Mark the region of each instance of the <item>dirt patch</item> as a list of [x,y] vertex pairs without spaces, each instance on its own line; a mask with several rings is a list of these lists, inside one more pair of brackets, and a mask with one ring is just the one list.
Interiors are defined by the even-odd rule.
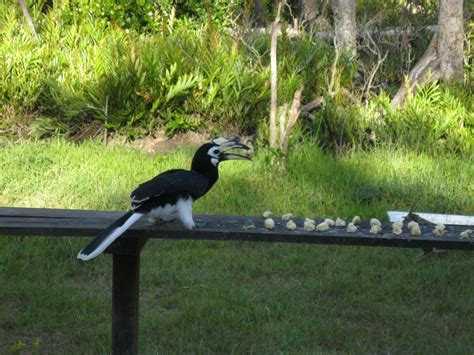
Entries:
[[182,133],[176,134],[172,137],[168,137],[163,133],[158,133],[151,137],[146,137],[138,139],[130,143],[131,145],[143,150],[149,153],[166,153],[177,148],[185,146],[198,146],[207,142],[210,140],[210,136],[207,134],[192,132]]
[[[137,139],[133,141],[126,141],[123,139],[117,138],[109,142],[114,144],[125,145],[134,148],[139,149],[151,154],[165,154],[170,151],[184,147],[197,147],[207,142],[212,141],[210,140],[216,136],[212,136],[208,133],[199,132],[189,132],[176,134],[172,137],[168,137],[162,132],[158,132],[153,135]],[[250,136],[240,136],[241,142],[253,147],[255,143],[256,135]]]
[[207,142],[211,139],[209,134],[193,132],[189,132],[177,134],[172,137],[167,137],[164,133],[160,132],[153,135],[155,136],[149,136],[141,138],[125,143],[128,146],[139,149],[152,154],[162,154],[186,146],[197,147]]

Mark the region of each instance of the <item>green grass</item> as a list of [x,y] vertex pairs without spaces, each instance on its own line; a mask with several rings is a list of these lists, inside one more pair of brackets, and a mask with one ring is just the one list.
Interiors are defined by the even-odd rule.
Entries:
[[[153,240],[148,242],[142,254],[140,321],[140,349],[142,353],[196,352],[201,353],[345,352],[358,353],[472,353],[474,349],[474,329],[471,324],[474,311],[473,253],[451,251],[444,257],[418,258],[422,251],[384,248],[262,244],[238,242]],[[474,173],[472,158],[443,155],[437,157],[381,147],[365,153],[355,151],[336,158],[325,155],[308,143],[292,151],[288,172],[283,175],[267,165],[270,157],[265,151],[258,152],[254,162],[225,162],[220,169],[221,179],[207,196],[195,203],[195,213],[260,215],[267,208],[278,215],[287,211],[301,217],[312,216],[384,218],[388,209],[409,209],[415,201],[420,211],[474,214],[472,177]],[[75,256],[87,239],[19,238],[0,238],[0,352],[38,350],[47,353],[105,353],[110,351],[111,261],[108,255],[86,264],[77,262]],[[20,206],[126,210],[128,193],[139,183],[166,169],[189,165],[193,150],[186,148],[159,157],[118,146],[105,147],[93,142],[77,145],[58,140],[50,142],[25,142],[0,146],[0,206]]]

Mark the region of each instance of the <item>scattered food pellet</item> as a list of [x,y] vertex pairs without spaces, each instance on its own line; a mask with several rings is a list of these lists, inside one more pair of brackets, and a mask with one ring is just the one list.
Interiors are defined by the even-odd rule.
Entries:
[[304,225],[304,230],[307,231],[314,231],[316,227],[315,224],[314,220],[305,220]]
[[323,222],[321,223],[316,226],[316,230],[319,231],[327,231],[329,228],[329,224],[325,222]]
[[381,223],[378,219],[374,218],[370,219],[370,225],[372,226],[376,225],[380,227],[381,227]]
[[361,218],[358,216],[354,216],[352,220],[352,224],[355,225],[360,224],[361,222]]
[[417,222],[413,221],[412,221],[408,223],[407,226],[410,231],[413,227],[418,226],[419,228],[419,224]]
[[257,227],[253,224],[246,224],[248,225],[244,225],[243,228],[246,229],[252,229]]
[[295,230],[297,227],[295,223],[291,220],[288,221],[286,226],[288,230]]
[[292,220],[290,219],[294,217],[293,216],[292,213],[285,213],[287,214],[283,214],[281,218],[282,220],[287,221]]
[[392,233],[396,235],[400,235],[403,231],[402,232],[402,228],[399,223],[395,222],[392,225]]
[[400,229],[403,229],[403,220],[398,220],[394,222],[393,221],[393,226],[396,225],[398,225]]
[[440,223],[436,224],[436,227],[440,228],[444,230],[446,229],[444,228],[446,228],[444,224]]
[[265,213],[264,211],[262,215],[263,217],[264,218],[268,218],[272,216],[272,212],[270,211],[265,211]]
[[460,238],[465,239],[469,239],[473,232],[471,229],[468,229],[460,233]]
[[337,218],[335,222],[335,225],[339,227],[343,227],[346,226],[346,222],[343,220],[339,218]]
[[369,233],[373,234],[377,234],[381,232],[382,230],[381,226],[376,224],[374,224],[371,226],[371,230],[370,228]]
[[327,218],[323,221],[326,223],[330,226],[334,226],[335,225],[335,221],[333,219]]
[[305,218],[305,222],[311,223],[315,224],[316,223],[314,219],[309,218]]
[[416,236],[422,235],[421,234],[421,230],[419,225],[415,221],[416,225],[415,226],[414,224],[410,230],[411,235]]
[[273,229],[275,225],[275,223],[273,219],[269,218],[267,218],[266,220],[265,218],[264,224],[265,228],[269,229]]
[[352,222],[348,224],[346,231],[350,233],[353,233],[357,231],[358,227]]
[[444,226],[442,225],[436,225],[432,232],[435,236],[440,237],[444,235],[445,231]]

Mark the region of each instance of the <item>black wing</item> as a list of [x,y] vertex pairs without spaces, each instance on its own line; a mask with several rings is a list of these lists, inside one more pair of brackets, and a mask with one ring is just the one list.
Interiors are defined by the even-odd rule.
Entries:
[[174,169],[162,173],[150,180],[141,184],[130,194],[130,198],[133,205],[137,206],[152,198],[165,195],[188,194],[196,198],[205,194],[208,189],[208,181],[204,176],[196,172],[179,169]]

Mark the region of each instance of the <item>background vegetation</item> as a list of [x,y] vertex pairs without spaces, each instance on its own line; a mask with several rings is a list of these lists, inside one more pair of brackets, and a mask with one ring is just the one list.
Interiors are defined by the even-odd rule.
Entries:
[[[248,2],[184,2],[174,6],[171,2],[143,0],[132,6],[130,2],[76,0],[64,1],[27,1],[38,33],[38,38],[29,31],[17,1],[7,0],[0,5],[0,134],[9,137],[15,136],[44,137],[62,135],[79,140],[96,136],[104,128],[134,138],[151,134],[163,128],[169,136],[180,131],[205,129],[213,133],[232,130],[240,133],[257,134],[265,142],[269,107],[269,36],[250,31],[251,11]],[[280,37],[278,51],[278,94],[281,103],[289,102],[300,84],[305,84],[302,105],[320,96],[326,97],[326,106],[315,114],[315,119],[302,122],[296,140],[305,135],[313,136],[320,145],[338,151],[342,148],[353,146],[365,147],[390,142],[426,150],[468,152],[472,149],[473,124],[470,69],[466,70],[466,87],[449,87],[436,83],[425,88],[403,109],[393,110],[390,106],[390,97],[400,84],[403,76],[422,54],[432,33],[420,26],[434,23],[436,16],[435,0],[400,5],[397,1],[362,1],[358,6],[358,22],[371,32],[409,24],[418,28],[403,44],[399,38],[375,38],[374,44],[360,42],[360,54],[356,62],[343,55],[336,63],[332,42],[310,34],[294,38]],[[317,31],[331,31],[331,12],[327,2],[322,2]],[[273,18],[275,5],[265,1],[265,19],[268,24]],[[283,12],[289,22],[297,9],[296,2]],[[379,59],[373,50],[388,56],[375,71]],[[466,64],[471,59],[470,46],[466,45]],[[328,91],[329,84],[335,88],[335,94]],[[373,80],[367,85],[373,71]]]

